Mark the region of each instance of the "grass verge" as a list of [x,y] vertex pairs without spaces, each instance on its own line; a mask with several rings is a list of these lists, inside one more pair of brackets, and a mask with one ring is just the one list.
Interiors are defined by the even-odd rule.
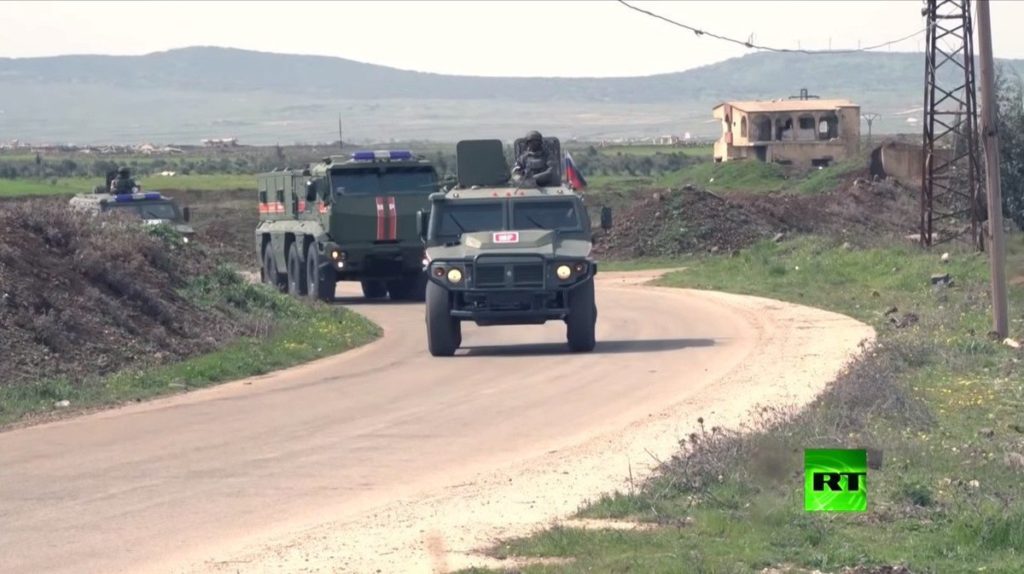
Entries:
[[[345,351],[372,341],[381,334],[379,327],[361,316],[346,309],[317,304],[313,305],[273,291],[264,286],[248,283],[232,269],[222,266],[211,273],[197,278],[180,292],[188,301],[202,308],[219,310],[237,316],[250,326],[249,331],[215,352],[193,357],[177,362],[121,371],[107,377],[94,377],[74,383],[66,379],[51,379],[24,385],[0,387],[0,428],[33,415],[45,415],[112,405],[197,389],[219,383],[265,373]],[[66,409],[56,405],[62,401],[69,401]]]
[[[848,249],[831,240],[805,238],[788,242],[759,244],[737,256],[688,261],[686,271],[670,274],[658,281],[666,286],[712,289],[784,299],[849,314],[876,327],[879,344],[843,373],[812,405],[797,413],[764,409],[743,429],[702,428],[681,442],[681,451],[636,491],[609,495],[579,511],[583,517],[629,519],[659,524],[654,530],[610,531],[553,528],[527,538],[506,541],[491,551],[497,556],[572,558],[570,565],[525,567],[523,572],[751,572],[770,571],[879,572],[1024,572],[1024,434],[1022,352],[988,338],[990,306],[987,297],[987,265],[983,256],[954,251],[949,264],[941,264],[937,253],[924,253],[915,247]],[[882,451],[882,468],[869,470],[869,511],[864,513],[808,513],[803,510],[803,448],[873,448]],[[1011,332],[1021,333],[1024,293],[1019,286],[1011,288]],[[952,286],[931,286],[930,275],[949,272]],[[1021,258],[1014,252],[1009,268]]]

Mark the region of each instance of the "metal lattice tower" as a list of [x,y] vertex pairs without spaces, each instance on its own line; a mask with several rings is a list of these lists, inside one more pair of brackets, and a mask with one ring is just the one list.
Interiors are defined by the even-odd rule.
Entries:
[[[944,222],[962,227],[945,229],[953,239],[969,233],[972,244],[981,248],[980,220],[984,212],[981,200],[981,168],[977,126],[977,105],[975,83],[975,67],[970,0],[925,0],[926,6],[921,10],[927,21],[924,105],[923,168],[921,199],[920,239],[923,245],[930,246],[936,243],[937,226]],[[968,220],[969,227],[963,225]]]

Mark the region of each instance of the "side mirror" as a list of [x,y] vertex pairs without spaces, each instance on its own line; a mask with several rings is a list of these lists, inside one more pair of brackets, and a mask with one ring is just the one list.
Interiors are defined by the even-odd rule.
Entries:
[[430,213],[429,211],[419,210],[417,213],[417,233],[420,238],[425,241],[427,236],[427,232],[429,225],[429,217]]
[[317,188],[312,180],[306,180],[306,202],[311,203],[315,202],[317,198]]
[[190,222],[191,218],[191,208],[186,206],[187,207],[183,207],[182,212],[184,222]]
[[604,230],[609,230],[612,226],[612,212],[611,208],[607,207],[602,207],[601,211],[600,220],[600,227]]

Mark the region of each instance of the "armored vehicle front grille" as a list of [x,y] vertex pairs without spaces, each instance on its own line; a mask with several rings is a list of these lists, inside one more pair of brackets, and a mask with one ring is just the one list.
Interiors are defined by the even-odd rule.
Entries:
[[542,287],[544,283],[544,268],[542,264],[517,264],[513,266],[513,277],[514,285],[518,287]]
[[504,265],[480,265],[476,267],[475,283],[477,287],[499,287],[505,285],[505,274],[506,270]]
[[545,282],[544,277],[545,267],[543,261],[511,261],[507,260],[500,262],[493,261],[478,263],[475,267],[474,286],[478,288],[542,288]]

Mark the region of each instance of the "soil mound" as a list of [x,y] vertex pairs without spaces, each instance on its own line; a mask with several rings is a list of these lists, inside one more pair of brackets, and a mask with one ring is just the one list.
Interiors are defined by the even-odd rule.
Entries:
[[618,211],[612,230],[595,244],[595,255],[606,258],[665,257],[704,251],[729,251],[742,248],[782,233],[815,233],[848,238],[865,243],[888,239],[914,232],[919,218],[917,194],[892,180],[874,181],[856,177],[832,192],[816,194],[775,193],[765,194],[737,194],[719,195],[691,186],[673,190],[648,190],[640,192],[630,205]]
[[0,211],[0,385],[5,386],[50,379],[66,379],[72,383],[89,375],[110,373],[131,364],[142,366],[213,350],[224,337],[235,335],[242,326],[227,313],[198,307],[181,294],[192,279],[216,269],[216,260],[201,248],[181,243],[179,238],[116,215],[100,217],[68,210],[66,203],[39,200],[7,203]]

